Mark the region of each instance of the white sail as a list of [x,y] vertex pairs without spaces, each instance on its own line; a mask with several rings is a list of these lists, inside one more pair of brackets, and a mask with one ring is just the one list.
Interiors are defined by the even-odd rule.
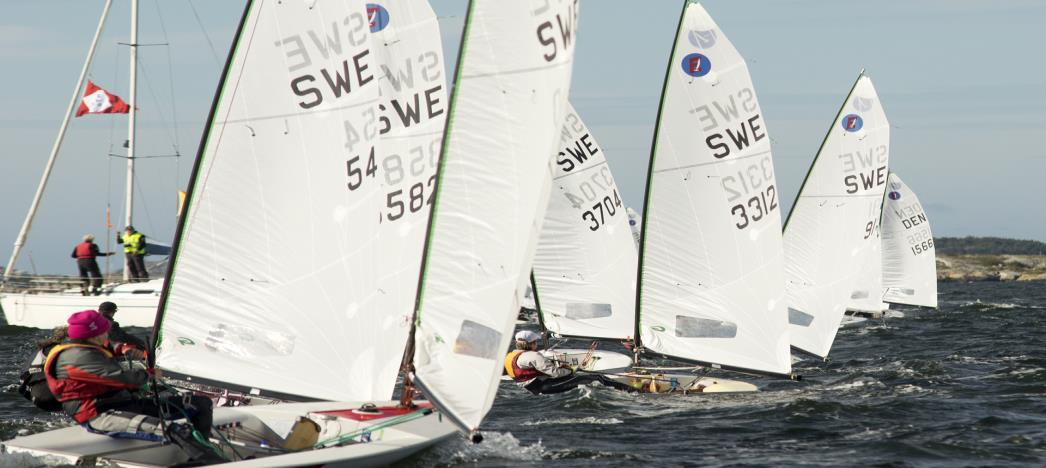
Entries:
[[575,1],[515,1],[475,0],[470,4],[440,166],[437,194],[431,218],[416,318],[415,361],[417,381],[428,397],[461,426],[475,430],[491,406],[502,371],[502,362],[520,306],[518,293],[529,278],[528,274],[547,200],[550,181],[549,161],[557,146],[570,82],[577,9]]
[[635,279],[637,252],[621,197],[602,148],[568,102],[559,151],[555,154],[551,193],[533,264],[533,270],[543,323],[548,330],[560,335],[599,338],[624,339],[632,336],[635,317]]
[[[855,282],[855,286],[851,294],[847,309],[855,311],[870,312],[880,312],[887,309],[888,305],[882,302],[882,281],[883,275],[881,225],[877,223],[876,227],[870,238],[865,261]],[[881,212],[881,203],[874,209]]]
[[792,345],[813,355],[827,356],[862,269],[878,254],[874,247],[879,241],[876,235],[880,218],[880,206],[888,173],[889,124],[871,80],[862,73],[837,115],[809,171],[787,221],[784,235],[786,282]]
[[367,177],[369,167],[362,165],[358,167],[366,184],[377,182],[381,189],[379,203],[381,207],[378,234],[380,241],[373,244],[378,258],[372,316],[380,320],[380,326],[371,329],[376,333],[375,355],[379,360],[371,379],[375,398],[386,399],[391,398],[409,332],[429,212],[434,196],[437,163],[449,104],[439,24],[435,14],[427,1],[407,0],[393,0],[367,4],[379,78],[381,98],[377,107],[378,118],[376,128],[380,141],[376,151],[374,179]]
[[665,89],[649,176],[642,234],[639,317],[642,347],[647,350],[678,358],[778,374],[790,373],[790,365],[783,283],[780,205],[767,128],[744,60],[700,4],[690,3],[686,8],[677,37]]
[[894,173],[890,173],[887,185],[887,193],[882,220],[883,246],[882,258],[883,268],[883,300],[889,303],[903,304],[937,308],[937,286],[935,250],[929,221],[915,193]]
[[626,212],[628,219],[634,242],[634,243],[638,249],[641,237],[641,230],[640,226],[641,220],[641,216],[637,213],[630,207],[626,208]]
[[382,240],[379,223],[386,194],[370,159],[375,141],[376,110],[381,69],[371,38],[364,1],[253,2],[214,112],[192,190],[162,318],[158,363],[167,371],[262,390],[318,399],[365,400],[385,397],[391,383],[376,381],[401,355],[386,356],[385,329],[402,325],[402,315],[380,309],[382,294],[410,294],[406,291],[381,291]]

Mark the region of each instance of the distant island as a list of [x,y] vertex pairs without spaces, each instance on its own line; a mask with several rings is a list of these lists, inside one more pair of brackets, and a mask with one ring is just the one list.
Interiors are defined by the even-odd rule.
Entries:
[[1025,240],[991,237],[975,237],[969,236],[960,238],[950,237],[934,238],[936,252],[937,274],[939,281],[1046,281],[1046,243],[1032,240]]

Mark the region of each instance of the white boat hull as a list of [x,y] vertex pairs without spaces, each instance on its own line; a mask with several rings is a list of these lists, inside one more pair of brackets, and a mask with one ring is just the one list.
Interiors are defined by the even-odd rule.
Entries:
[[[580,368],[581,370],[602,372],[611,371],[619,371],[631,367],[632,363],[632,358],[624,354],[615,352],[599,350],[592,351],[592,358],[586,366]],[[579,365],[585,358],[588,354],[588,349],[555,349],[539,351],[545,356],[566,365],[575,366]],[[514,380],[506,374],[503,374],[500,380],[509,381]]]
[[610,376],[613,380],[629,385],[643,393],[685,393],[689,394],[708,393],[734,393],[757,392],[759,388],[748,382],[688,374],[653,374],[624,373]]
[[163,280],[154,280],[146,283],[130,283],[108,288],[100,295],[83,296],[78,290],[70,290],[57,293],[34,294],[30,293],[6,293],[0,296],[0,302],[7,324],[25,327],[48,329],[63,325],[71,314],[86,309],[97,309],[100,303],[107,301],[115,302],[118,307],[116,319],[122,327],[149,327],[153,326]]
[[840,328],[845,328],[857,326],[862,324],[868,320],[868,318],[862,316],[852,315],[845,315],[840,323]]
[[[621,353],[601,350],[596,350],[592,352],[589,364],[581,369],[591,371],[603,371],[622,370],[631,367],[633,361],[632,357]],[[572,366],[579,365],[588,356],[589,350],[585,349],[553,349],[540,351],[542,354],[551,359],[565,363]]]
[[[345,445],[265,456],[247,460],[235,460],[219,465],[243,467],[324,465],[329,466],[383,466],[402,459],[457,434],[457,428],[436,411],[422,417],[381,429],[369,434],[369,441],[353,441]],[[165,466],[187,462],[186,456],[177,446],[145,441],[121,439],[90,433],[79,425],[17,438],[4,442],[2,449],[8,453],[25,453],[49,460],[59,460],[75,465],[94,463],[144,467]],[[237,423],[242,433],[246,427],[268,436],[272,446],[279,447],[294,421],[305,416],[321,427],[320,441],[327,440],[385,422],[392,416],[362,421],[339,415],[350,409],[361,407],[360,403],[330,402],[314,402],[216,408],[214,414],[215,428]],[[236,446],[239,453],[263,453],[256,442],[232,440],[246,444]],[[397,402],[375,402],[380,406],[394,406]],[[342,411],[338,415],[320,414],[331,411]],[[225,429],[227,438],[237,429]]]

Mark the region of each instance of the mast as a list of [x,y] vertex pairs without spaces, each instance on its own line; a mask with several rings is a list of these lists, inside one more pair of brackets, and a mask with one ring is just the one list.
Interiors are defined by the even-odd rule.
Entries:
[[[132,225],[133,205],[134,177],[136,117],[136,88],[137,66],[138,30],[138,0],[131,0],[131,7],[130,68],[129,93],[128,99],[129,109],[127,166],[125,204],[125,222],[124,227]],[[124,281],[128,281],[130,277],[129,261],[125,255],[123,275]]]
[[544,320],[543,312],[538,294],[537,286],[534,272],[532,267],[529,278],[539,324],[542,331],[542,346],[546,349],[548,346],[548,342],[549,332]]
[[[649,210],[650,192],[654,171],[654,160],[656,152],[664,107],[664,101],[675,58],[678,43],[676,41],[681,31],[687,10],[692,0],[684,0],[682,9],[676,31],[673,37],[673,46],[666,69],[652,141],[644,198],[640,232],[645,234],[647,230],[647,224]],[[639,244],[636,282],[635,323],[633,341],[634,364],[638,364],[641,347],[641,314],[642,276],[644,261],[644,253],[647,235],[641,235]]]
[[51,152],[29,210],[14,244],[12,254],[5,268],[3,279],[6,281],[13,272],[18,257],[23,247],[34,218],[58,155],[64,136],[74,112],[82,100],[81,92],[101,34],[113,0],[106,0],[93,38],[66,113],[53,146]]

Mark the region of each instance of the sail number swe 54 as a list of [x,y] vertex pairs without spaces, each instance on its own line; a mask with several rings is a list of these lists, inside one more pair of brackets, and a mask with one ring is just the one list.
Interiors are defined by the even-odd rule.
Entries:
[[[435,190],[435,169],[441,145],[441,136],[435,136],[426,143],[407,147],[406,156],[390,152],[381,161],[380,167],[383,178],[383,186],[393,188],[385,194],[385,207],[380,215],[382,220],[395,221],[402,219],[405,215],[422,212],[425,207],[432,204]],[[361,188],[368,179],[377,180],[379,169],[373,145],[365,158],[358,155],[346,160],[347,186],[351,192]]]

